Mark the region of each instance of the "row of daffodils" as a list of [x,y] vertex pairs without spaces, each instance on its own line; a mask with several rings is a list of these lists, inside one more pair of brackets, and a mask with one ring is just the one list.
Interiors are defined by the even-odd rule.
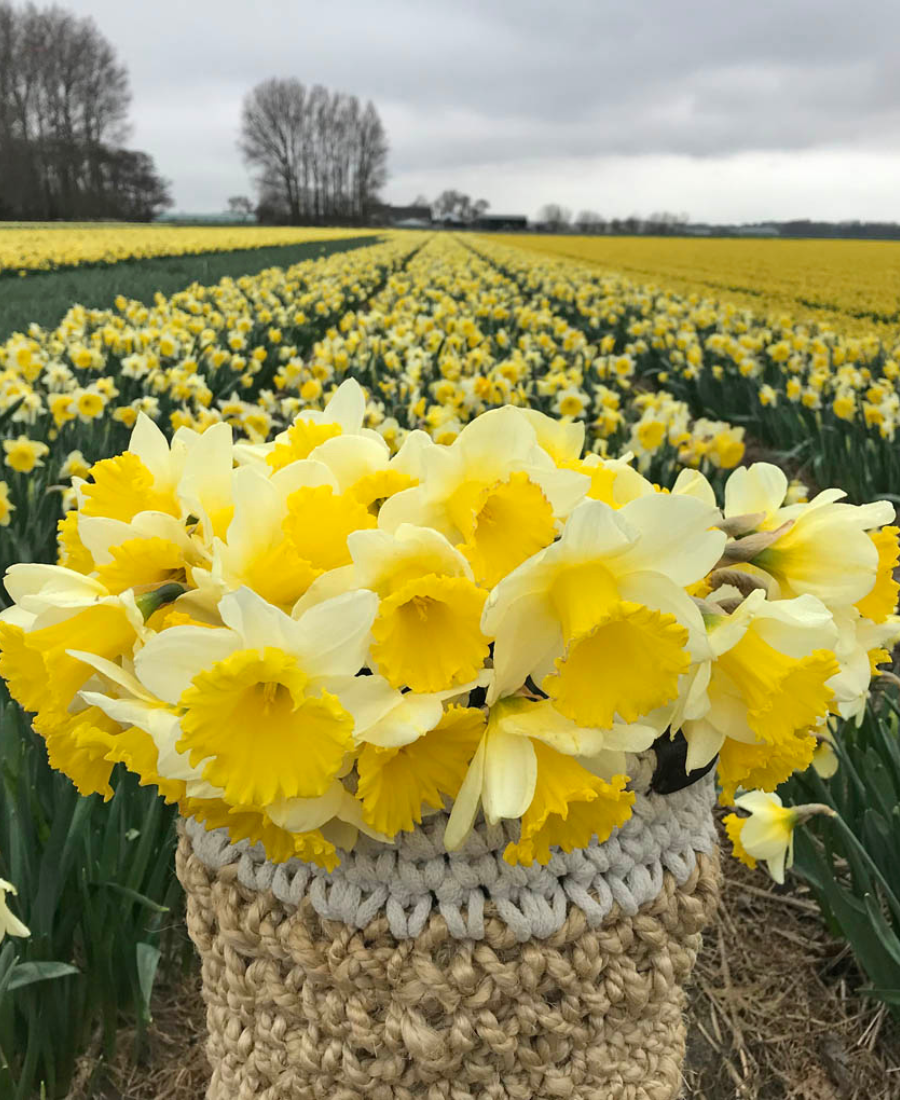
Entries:
[[534,294],[542,294],[566,308],[574,320],[601,342],[607,337],[619,350],[627,339],[638,379],[650,380],[695,409],[715,410],[727,422],[746,424],[756,439],[811,463],[819,480],[839,479],[861,499],[894,489],[900,473],[894,441],[900,421],[900,349],[895,330],[869,322],[855,331],[786,315],[766,317],[764,296],[756,312],[730,301],[726,293],[721,300],[630,279],[569,257],[553,257],[481,237],[473,246]]
[[787,478],[764,463],[732,472],[721,503],[701,472],[685,469],[667,493],[626,461],[584,452],[585,424],[511,404],[476,415],[446,444],[412,428],[393,451],[381,433],[367,426],[367,394],[347,379],[320,411],[304,410],[270,442],[235,441],[229,424],[178,429],[171,440],[140,414],[127,450],[73,480],[75,504],[62,525],[61,565],[14,564],[4,582],[14,604],[0,616],[0,673],[47,743],[49,758],[85,793],[110,794],[110,769],[119,761],[190,816],[263,845],[273,861],[297,856],[330,868],[361,832],[387,842],[436,811],[450,809],[444,841],[451,852],[463,846],[477,816],[521,823],[504,856],[510,863],[547,863],[553,852],[604,840],[631,815],[634,762],[661,738],[685,738],[687,772],[717,766],[723,800],[751,812],[728,820],[737,851],[782,875],[792,826],[804,811],[782,809],[768,793],[827,745],[830,718],[860,714],[875,670],[895,637],[897,535],[890,503],[852,506],[828,489],[808,503],[785,505]]
[[0,240],[0,278],[9,275],[25,276],[33,272],[72,267],[113,264],[127,260],[189,255],[326,241],[372,235],[373,230],[305,227],[211,226],[182,226],[75,223],[69,224],[5,227]]

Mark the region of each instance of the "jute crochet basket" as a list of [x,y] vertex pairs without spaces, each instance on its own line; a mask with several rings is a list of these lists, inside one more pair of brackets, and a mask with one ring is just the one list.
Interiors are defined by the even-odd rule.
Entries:
[[209,1030],[208,1052],[213,1072],[207,1100],[544,1100],[672,1100],[681,1093],[685,1035],[682,985],[693,967],[702,929],[711,917],[718,899],[718,860],[712,816],[713,787],[710,778],[670,796],[638,793],[633,818],[604,844],[554,857],[547,867],[511,868],[501,856],[518,825],[478,826],[462,852],[447,855],[441,842],[446,816],[440,813],[390,848],[363,839],[332,875],[298,862],[275,867],[260,852],[192,821],[185,822],[178,852],[178,873],[188,895],[188,930],[200,954]]

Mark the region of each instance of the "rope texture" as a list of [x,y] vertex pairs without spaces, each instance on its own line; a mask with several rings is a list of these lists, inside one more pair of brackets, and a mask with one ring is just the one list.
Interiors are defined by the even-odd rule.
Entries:
[[197,857],[210,871],[232,868],[232,877],[250,890],[271,891],[277,900],[295,908],[307,899],[318,916],[361,930],[383,915],[394,938],[416,938],[424,932],[436,911],[444,918],[451,937],[484,941],[488,906],[521,943],[553,936],[563,928],[572,905],[580,908],[590,928],[600,928],[614,907],[631,917],[661,892],[667,872],[678,885],[687,882],[695,870],[697,853],[712,854],[717,844],[711,809],[715,796],[713,778],[709,776],[678,793],[661,796],[648,791],[646,777],[639,783],[632,817],[605,842],[567,853],[557,852],[547,866],[512,867],[502,859],[507,842],[518,840],[519,822],[505,822],[489,827],[481,819],[461,851],[447,854],[442,842],[447,813],[435,813],[411,834],[400,834],[390,847],[361,836],[352,852],[341,852],[341,864],[331,873],[295,859],[279,865],[267,861],[261,847],[230,843],[226,829],[207,831],[202,823],[189,818],[184,825]]
[[208,1053],[214,1071],[206,1100],[673,1100],[680,1095],[685,1041],[683,984],[694,964],[702,929],[712,916],[718,897],[718,854],[699,854],[685,882],[666,870],[657,896],[630,915],[615,901],[601,927],[592,927],[583,909],[570,905],[561,927],[545,940],[522,943],[491,901],[484,906],[482,941],[454,937],[443,914],[431,913],[417,937],[396,938],[383,912],[361,930],[322,918],[308,895],[296,907],[284,904],[272,893],[242,886],[237,861],[213,871],[200,860],[183,832],[177,855],[178,874],[188,894],[188,930],[201,956],[209,1032]]

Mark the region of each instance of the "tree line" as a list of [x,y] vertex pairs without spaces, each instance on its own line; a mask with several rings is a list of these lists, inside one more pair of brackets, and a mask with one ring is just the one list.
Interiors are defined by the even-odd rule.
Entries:
[[270,79],[254,87],[243,102],[239,146],[247,165],[254,171],[259,198],[257,217],[265,222],[352,224],[368,221],[387,176],[388,143],[384,127],[372,101],[363,105],[356,96],[328,90],[317,84],[307,87],[299,79]]
[[128,115],[131,98],[128,75],[112,47],[90,18],[80,18],[55,6],[39,10],[33,3],[20,9],[0,0],[0,218],[27,220],[70,220],[103,218],[147,221],[172,203],[167,183],[159,177],[150,155],[124,147],[129,132]]

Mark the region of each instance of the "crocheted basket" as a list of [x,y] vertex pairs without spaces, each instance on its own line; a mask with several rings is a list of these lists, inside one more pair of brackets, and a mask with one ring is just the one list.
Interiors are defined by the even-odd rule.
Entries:
[[718,899],[718,856],[712,817],[713,785],[709,778],[673,795],[637,794],[633,817],[605,843],[554,857],[547,867],[511,868],[501,857],[518,824],[478,825],[463,851],[447,855],[441,840],[447,815],[438,814],[388,848],[363,838],[332,874],[299,862],[274,866],[257,850],[190,820],[183,825],[177,869],[188,896],[188,930],[201,956],[213,1074],[207,1100],[447,1100],[672,1100],[681,1093],[685,1035],[682,988]]

